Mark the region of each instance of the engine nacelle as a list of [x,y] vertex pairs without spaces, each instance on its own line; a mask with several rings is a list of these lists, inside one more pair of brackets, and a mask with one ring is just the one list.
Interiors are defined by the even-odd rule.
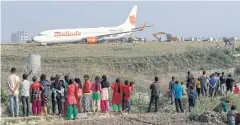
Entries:
[[97,44],[99,41],[100,40],[96,37],[88,37],[87,39],[87,43],[90,44]]

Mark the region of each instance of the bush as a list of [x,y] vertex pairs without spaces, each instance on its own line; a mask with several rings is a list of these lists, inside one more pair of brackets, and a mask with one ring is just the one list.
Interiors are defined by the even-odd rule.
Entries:
[[5,104],[9,102],[8,92],[2,88],[0,89],[1,93],[1,103]]
[[238,75],[240,74],[240,68],[238,66],[235,70],[235,74]]

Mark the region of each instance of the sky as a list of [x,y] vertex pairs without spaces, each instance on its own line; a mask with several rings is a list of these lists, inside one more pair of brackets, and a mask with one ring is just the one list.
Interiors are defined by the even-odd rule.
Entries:
[[103,2],[85,1],[37,1],[39,2],[29,1],[22,2],[14,1],[1,2],[1,42],[6,42],[11,40],[11,33],[22,30],[27,31],[30,37],[37,35],[41,31],[52,29],[73,28],[88,28],[113,26],[117,26],[124,23],[131,10],[134,5],[138,5],[137,26],[142,26],[146,20],[150,26],[152,23],[154,26],[133,34],[143,38],[154,39],[151,33],[160,32],[166,32],[176,36],[191,37],[189,36],[206,37],[212,36],[217,37],[225,36],[230,37],[234,36],[240,38],[240,2],[236,1],[232,2],[223,1],[219,2],[195,1],[188,1],[184,2],[176,1],[151,1],[153,2],[145,1],[124,1],[120,2],[108,1]]

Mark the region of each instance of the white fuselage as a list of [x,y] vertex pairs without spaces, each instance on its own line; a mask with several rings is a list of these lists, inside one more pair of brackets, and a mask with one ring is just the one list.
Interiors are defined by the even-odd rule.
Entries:
[[61,29],[47,30],[40,33],[36,36],[32,40],[40,43],[44,45],[56,43],[75,42],[85,41],[86,42],[90,44],[95,44],[102,40],[106,40],[119,39],[129,36],[134,32],[138,31],[142,31],[146,25],[146,23],[141,27],[135,28],[136,23],[137,11],[137,6],[135,5],[132,9],[129,15],[123,24],[120,25],[115,27],[106,27],[90,28],[86,28],[66,29]]
[[[43,44],[59,43],[72,42],[77,42],[81,41],[85,38],[97,36],[101,35],[114,33],[118,32],[122,32],[130,30],[130,29],[122,27],[101,27],[97,28],[88,28],[70,29],[59,29],[43,31],[44,32],[39,33],[39,35],[34,37],[33,40]],[[123,34],[118,34],[110,36],[99,38],[99,40],[104,39],[104,40],[113,39],[118,39],[131,35],[131,33],[125,33]],[[58,35],[56,36],[55,32],[69,32],[64,34]],[[75,33],[77,34],[78,35],[71,35]],[[81,33],[79,34],[76,33]]]

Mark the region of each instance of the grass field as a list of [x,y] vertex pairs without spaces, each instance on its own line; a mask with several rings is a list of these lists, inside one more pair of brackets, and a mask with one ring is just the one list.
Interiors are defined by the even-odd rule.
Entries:
[[96,44],[92,45],[86,44],[62,44],[50,46],[40,46],[31,44],[19,45],[1,45],[1,51],[2,56],[15,56],[26,57],[28,54],[33,53],[38,53],[43,57],[90,57],[88,56],[95,57],[107,56],[124,57],[131,57],[148,56],[161,55],[167,53],[176,53],[189,51],[198,49],[209,48],[207,49],[215,48],[219,45],[221,47],[225,46],[223,42],[173,42],[169,43],[165,42],[160,43],[158,42],[149,42],[145,43],[140,43],[136,44],[132,43],[116,43]]
[[[235,68],[240,65],[240,59],[237,57],[233,57],[231,53],[231,49],[224,49],[224,42],[188,42],[166,43],[148,42],[150,43],[143,43],[135,44],[131,43],[115,44],[98,44],[94,45],[82,44],[63,44],[52,46],[40,46],[31,44],[23,45],[1,45],[1,83],[3,90],[6,86],[6,80],[11,67],[17,67],[17,75],[21,76],[27,68],[27,55],[36,53],[41,55],[41,71],[49,77],[58,74],[63,75],[63,73],[71,73],[69,77],[80,77],[83,82],[82,76],[88,74],[91,78],[92,81],[96,75],[100,76],[104,74],[107,75],[109,82],[113,83],[118,76],[122,82],[127,79],[132,80],[136,83],[136,89],[138,93],[132,97],[136,106],[133,111],[137,110],[141,111],[146,110],[146,106],[149,101],[149,85],[152,83],[154,76],[158,76],[160,79],[162,95],[167,91],[168,83],[172,76],[176,76],[177,80],[184,81],[186,76],[186,71],[191,71],[196,77],[201,74],[202,70],[206,70],[208,74],[217,71],[219,72],[224,71],[227,73],[233,73]],[[174,120],[170,117],[178,117],[184,121],[179,121],[184,124],[188,118],[187,115],[163,113],[163,114],[152,115],[156,117],[155,122],[151,121],[148,119],[154,119],[151,115],[145,114],[146,118],[145,121],[149,120],[149,121],[149,123],[158,124],[160,120],[165,122],[161,124],[169,124],[168,122]],[[141,113],[137,114],[131,115],[127,117],[140,117]],[[38,120],[34,119],[26,122],[28,123],[32,122],[34,123]],[[21,120],[8,119],[12,122],[17,122]],[[188,124],[195,124],[195,122],[187,121]],[[6,92],[5,98],[7,101],[8,97]],[[236,49],[239,54],[240,49]],[[142,105],[145,105],[144,109],[142,109]],[[143,122],[138,122],[135,124],[140,124]],[[117,119],[126,119],[117,117]],[[46,121],[41,118],[37,121],[41,120]],[[198,110],[206,109],[205,107]],[[220,45],[220,49],[216,48]],[[7,107],[6,103],[3,107]],[[104,119],[101,123],[105,123]],[[166,116],[165,119],[161,117]],[[88,122],[86,120],[83,124]],[[134,125],[133,121],[130,122]],[[56,120],[54,119],[54,125]],[[137,119],[141,120],[142,118]]]

